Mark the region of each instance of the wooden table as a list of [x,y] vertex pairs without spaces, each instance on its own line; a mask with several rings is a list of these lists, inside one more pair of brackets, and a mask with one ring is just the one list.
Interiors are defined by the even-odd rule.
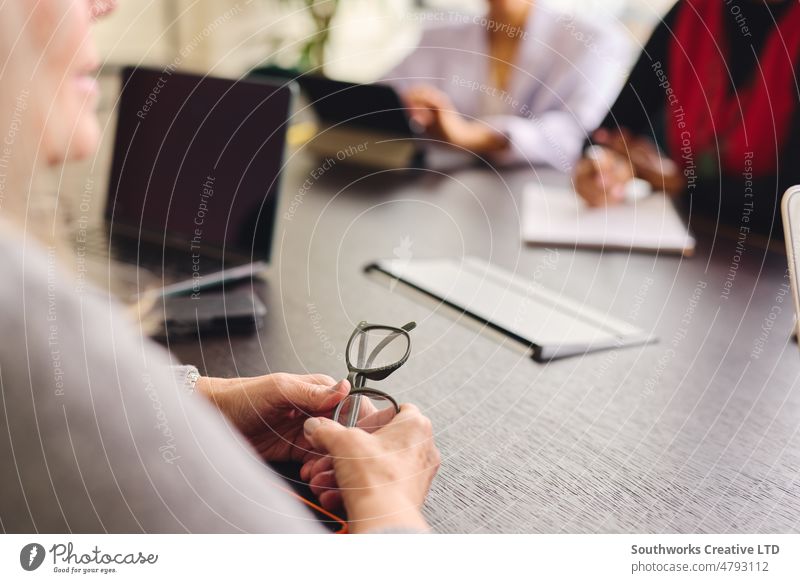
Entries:
[[[529,248],[519,238],[521,189],[528,180],[563,183],[565,179],[551,171],[520,170],[501,174],[481,166],[446,172],[376,172],[368,177],[335,163],[328,170],[297,154],[290,158],[272,267],[262,293],[270,315],[261,334],[170,346],[179,357],[214,375],[253,375],[276,371],[321,372],[342,378],[346,372],[342,351],[355,324],[361,320],[398,325],[416,320],[410,361],[380,386],[401,400],[417,403],[432,420],[443,459],[425,511],[432,525],[440,532],[789,532],[800,528],[800,394],[798,348],[791,338],[793,315],[784,255],[749,244],[737,250],[737,237],[701,233],[697,256],[690,259],[671,256]],[[532,360],[528,349],[431,300],[362,270],[377,257],[456,257],[476,255],[656,333],[660,343],[540,364]]]

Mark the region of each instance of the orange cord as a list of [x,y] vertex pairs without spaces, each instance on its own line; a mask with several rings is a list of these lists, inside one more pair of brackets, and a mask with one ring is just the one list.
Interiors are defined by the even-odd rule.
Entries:
[[340,529],[334,532],[334,534],[349,534],[348,525],[346,521],[325,509],[319,505],[309,500],[298,494],[290,488],[275,484],[274,486],[284,491],[318,512],[326,516],[341,525]]

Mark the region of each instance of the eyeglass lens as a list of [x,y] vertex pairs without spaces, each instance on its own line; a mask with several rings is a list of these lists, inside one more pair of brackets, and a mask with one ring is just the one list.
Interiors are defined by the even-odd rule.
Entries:
[[358,427],[367,431],[371,432],[383,426],[393,418],[396,412],[394,404],[389,400],[378,395],[360,395],[356,394],[345,398],[335,420],[349,427]]
[[387,368],[399,362],[405,355],[409,347],[409,340],[407,335],[388,329],[376,328],[364,330],[358,333],[351,344],[349,358],[352,365],[362,370]]

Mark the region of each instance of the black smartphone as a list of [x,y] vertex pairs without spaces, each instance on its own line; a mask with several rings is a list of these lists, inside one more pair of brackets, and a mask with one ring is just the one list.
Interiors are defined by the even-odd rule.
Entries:
[[157,336],[163,337],[190,336],[231,333],[243,333],[252,332],[262,328],[267,309],[259,297],[249,288],[226,291],[205,292],[184,296],[165,297],[156,307],[163,317],[163,324]]

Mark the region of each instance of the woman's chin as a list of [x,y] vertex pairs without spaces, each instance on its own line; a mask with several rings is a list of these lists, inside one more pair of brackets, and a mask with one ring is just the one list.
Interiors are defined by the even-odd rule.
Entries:
[[76,129],[72,136],[68,140],[62,141],[57,145],[47,148],[48,153],[47,157],[49,165],[58,165],[70,161],[78,161],[86,159],[92,156],[96,151],[98,147],[100,139],[100,132],[99,123],[93,119],[92,123],[84,123],[82,128]]

